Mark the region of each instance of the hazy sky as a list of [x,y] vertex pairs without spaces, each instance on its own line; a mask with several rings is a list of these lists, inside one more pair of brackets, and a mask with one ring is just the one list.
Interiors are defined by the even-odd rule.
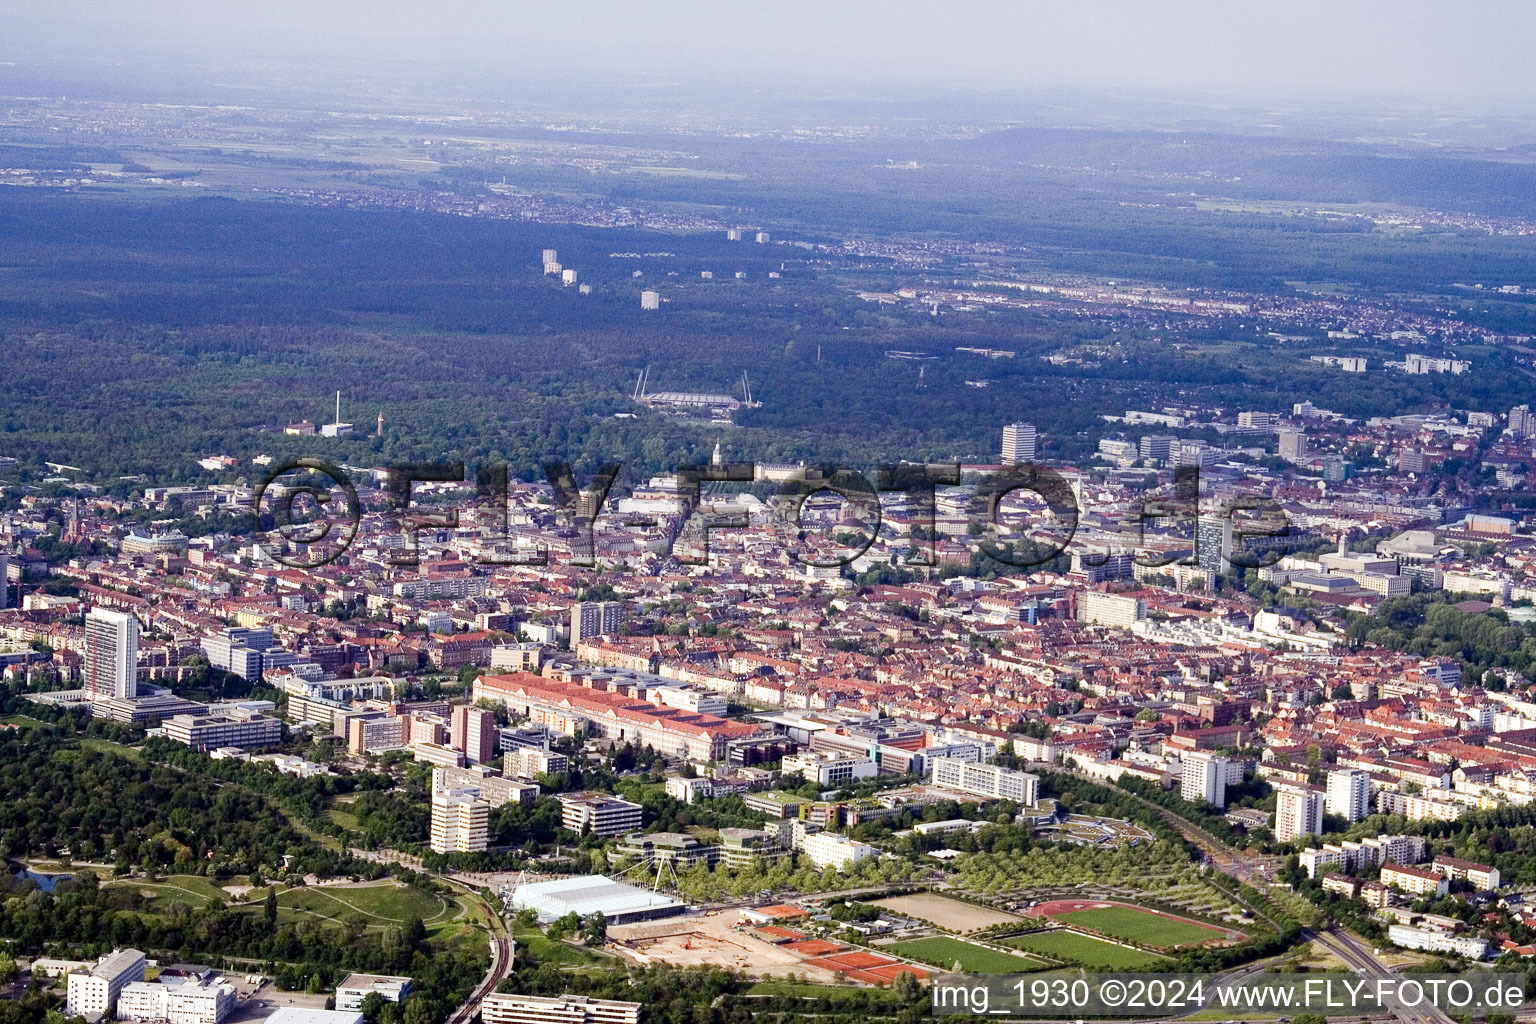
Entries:
[[549,67],[634,69],[674,77],[726,74],[771,82],[811,78],[992,87],[1084,86],[1179,91],[1238,91],[1250,95],[1429,97],[1502,106],[1536,99],[1531,57],[1536,51],[1536,4],[1432,0],[1240,3],[1065,0],[1054,3],[781,2],[740,3],[424,0],[50,0],[45,4],[0,0],[0,61],[107,55],[133,50],[208,56],[324,56],[496,61],[515,71]]

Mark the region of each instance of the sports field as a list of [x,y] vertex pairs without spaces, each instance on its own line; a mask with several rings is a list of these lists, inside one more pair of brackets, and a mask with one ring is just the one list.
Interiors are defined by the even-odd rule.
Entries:
[[958,963],[963,971],[977,973],[1018,973],[1037,969],[1043,965],[1040,961],[987,948],[970,942],[943,936],[936,936],[901,942],[880,948],[909,958],[936,965],[946,970]]
[[1208,942],[1229,937],[1225,931],[1184,919],[1121,905],[1108,905],[1103,907],[1051,915],[1054,919],[1118,939],[1157,948],[1168,948]]
[[1059,930],[1014,937],[1002,940],[1003,944],[1058,960],[1077,964],[1091,969],[1114,970],[1131,970],[1154,969],[1168,962],[1165,958],[1120,946],[1085,935],[1063,930]]

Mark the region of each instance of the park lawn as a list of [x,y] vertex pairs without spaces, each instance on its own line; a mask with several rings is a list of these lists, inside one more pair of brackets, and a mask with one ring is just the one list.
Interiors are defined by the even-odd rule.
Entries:
[[1028,957],[1006,953],[954,938],[943,936],[935,936],[896,943],[882,948],[913,959],[948,969],[959,963],[961,970],[974,973],[1018,973],[1033,970],[1043,966],[1041,962]]
[[517,955],[521,957],[526,955],[541,963],[550,963],[565,966],[612,966],[615,958],[592,949],[549,938],[541,932],[532,930],[518,933],[514,936],[517,945]]
[[336,807],[332,807],[325,810],[325,815],[328,820],[351,831],[357,831],[360,826],[359,819],[352,812]]
[[202,907],[216,899],[227,903],[232,902],[232,897],[204,876],[196,875],[165,875],[153,881],[142,879],[127,879],[105,882],[104,886],[136,889],[146,894],[146,902],[142,909],[148,913],[161,914],[169,903],[180,902],[193,907]]
[[1167,948],[1210,941],[1224,937],[1222,933],[1185,920],[1154,914],[1128,907],[1112,906],[1053,915],[1054,919],[1127,941],[1159,948]]
[[98,737],[87,737],[83,736],[76,738],[75,742],[82,748],[104,753],[109,753],[136,759],[142,759],[142,752],[136,748]]
[[1051,931],[1024,935],[1002,940],[1003,944],[1054,959],[1078,964],[1091,969],[1116,970],[1133,970],[1150,969],[1167,963],[1166,959],[1152,954],[1130,949],[1088,936],[1066,931]]
[[277,899],[280,912],[341,921],[353,916],[360,919],[369,927],[384,927],[407,924],[413,917],[428,922],[450,918],[457,910],[457,902],[417,888],[391,882],[358,887],[297,887],[279,892]]

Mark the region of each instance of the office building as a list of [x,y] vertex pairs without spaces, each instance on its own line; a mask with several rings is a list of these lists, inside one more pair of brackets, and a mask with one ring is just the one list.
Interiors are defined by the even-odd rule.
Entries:
[[1181,756],[1180,794],[1184,799],[1196,803],[1206,803],[1223,808],[1226,802],[1225,793],[1228,765],[1226,759],[1204,751],[1188,751]]
[[789,855],[790,851],[786,849],[777,830],[765,830],[734,828],[721,828],[720,858],[728,868],[736,869],[749,868],[759,865],[770,865]]
[[786,755],[781,761],[781,769],[784,774],[800,774],[808,781],[824,787],[847,784],[859,779],[875,777],[878,773],[878,767],[873,760],[866,757],[846,756],[826,751],[809,750],[796,754]]
[[642,1003],[600,999],[579,995],[565,995],[550,997],[494,993],[487,996],[481,1005],[481,1016],[485,1024],[639,1024]]
[[578,602],[571,607],[570,642],[573,648],[581,640],[597,636],[616,635],[623,618],[624,606],[622,602],[606,601],[602,602]]
[[490,761],[494,756],[497,739],[497,731],[494,712],[469,705],[457,705],[452,709],[450,746],[462,752],[470,763],[476,764]]
[[[268,628],[241,628],[231,627],[223,630],[217,635],[204,638],[201,642],[202,649],[212,667],[222,669],[248,680],[260,680],[265,669],[295,663],[291,653],[275,647],[272,631]],[[272,655],[270,665],[264,654],[270,651]]]
[[119,1020],[154,1021],[169,1024],[220,1024],[234,1009],[239,999],[235,986],[219,979],[190,977],[183,979],[162,977],[158,982],[137,981],[124,985],[118,997],[116,1015]]
[[1250,411],[1245,411],[1238,414],[1237,423],[1240,428],[1255,430],[1269,430],[1277,425],[1280,418],[1278,414],[1266,412]]
[[177,714],[166,720],[163,727],[165,738],[204,752],[224,747],[252,749],[276,745],[282,741],[282,721],[246,708],[230,707],[201,713],[189,713]]
[[562,824],[565,829],[579,835],[587,833],[604,838],[617,836],[642,828],[643,812],[641,805],[600,793],[587,792],[564,794],[559,797],[562,808]]
[[824,869],[830,867],[840,870],[846,870],[871,857],[876,856],[878,852],[875,847],[860,843],[838,833],[822,831],[805,835],[799,846],[800,852],[818,868]]
[[1278,842],[1290,842],[1304,835],[1316,835],[1322,833],[1325,793],[1317,787],[1302,785],[1282,785],[1276,787],[1277,794],[1275,836]]
[[1371,807],[1371,783],[1369,773],[1359,769],[1341,769],[1328,772],[1326,809],[1328,813],[1340,816],[1352,823],[1362,820],[1369,815]]
[[493,700],[507,707],[514,717],[567,736],[579,733],[617,743],[632,742],[638,746],[649,746],[668,757],[686,758],[700,763],[726,758],[728,745],[763,731],[763,726],[727,720],[704,714],[692,714],[617,693],[545,677],[518,673],[480,676],[473,685],[473,700]]
[[1508,429],[1510,433],[1521,439],[1536,437],[1536,413],[1533,413],[1528,404],[1522,404],[1511,409],[1508,415]]
[[283,1006],[273,1011],[261,1024],[364,1024],[364,1017],[360,1012],[328,1010],[294,1006]]
[[1004,465],[1014,466],[1035,461],[1037,457],[1038,435],[1035,424],[1024,422],[1018,422],[1004,426],[1002,434],[1002,461]]
[[650,311],[659,309],[659,293],[653,290],[644,290],[641,294],[641,306],[642,310]]
[[86,652],[84,671],[85,690],[92,701],[114,699],[131,699],[137,696],[138,622],[131,613],[93,607],[85,617]]
[[1279,436],[1278,453],[1281,458],[1288,462],[1295,464],[1307,461],[1309,450],[1309,440],[1307,434],[1301,431],[1280,431]]
[[66,998],[66,1016],[89,1016],[110,1017],[122,989],[130,983],[144,981],[146,958],[144,953],[135,949],[114,950],[86,971],[68,975]]
[[1431,929],[1395,924],[1388,928],[1388,937],[1393,944],[1405,948],[1438,953],[1449,953],[1475,960],[1484,960],[1488,953],[1488,940],[1478,936],[1462,935]]
[[1169,460],[1173,445],[1178,439],[1170,435],[1148,435],[1140,438],[1138,450],[1140,458],[1149,463],[1161,465]]
[[336,987],[334,1005],[337,1011],[359,1011],[364,1000],[369,994],[378,993],[386,1002],[397,1003],[412,990],[413,979],[406,977],[359,974],[350,974]]
[[930,780],[932,785],[972,795],[1011,800],[1023,806],[1031,806],[1037,802],[1039,777],[1030,773],[989,764],[969,762],[952,758],[932,758]]
[[443,765],[434,769],[434,779],[441,779],[444,788],[473,789],[477,791],[479,799],[489,805],[493,810],[509,803],[531,804],[538,795],[538,787],[533,784],[496,774],[492,768],[484,764],[465,767]]

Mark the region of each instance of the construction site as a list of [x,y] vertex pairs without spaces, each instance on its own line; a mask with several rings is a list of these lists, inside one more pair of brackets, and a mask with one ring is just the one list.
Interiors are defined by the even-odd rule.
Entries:
[[720,966],[757,979],[793,974],[812,982],[827,984],[852,982],[878,986],[890,985],[900,973],[910,973],[925,980],[933,970],[877,952],[831,940],[812,937],[783,923],[763,924],[750,919],[759,915],[738,910],[725,910],[661,922],[644,922],[608,928],[609,949],[639,964],[664,963],[674,966]]

